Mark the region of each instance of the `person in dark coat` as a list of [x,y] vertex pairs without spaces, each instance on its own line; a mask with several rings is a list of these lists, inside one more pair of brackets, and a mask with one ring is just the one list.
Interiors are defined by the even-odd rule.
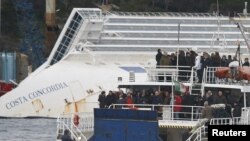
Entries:
[[177,57],[175,53],[171,53],[170,57],[170,61],[172,66],[176,66],[177,64]]
[[211,60],[209,54],[206,52],[204,52],[203,55],[203,57],[201,61],[202,65],[202,70],[203,70],[208,67],[211,66]]
[[241,104],[237,103],[234,103],[233,116],[234,117],[241,117],[241,114],[242,108]]
[[167,91],[165,92],[164,92],[163,96],[164,94],[163,103],[165,105],[170,105],[171,99],[170,93]]
[[171,59],[170,61],[171,57],[166,53],[168,52],[164,52],[162,55],[159,63],[161,63],[159,65],[163,66],[167,66],[171,65]]
[[99,96],[98,100],[99,102],[100,108],[105,108],[106,102],[106,98],[105,91],[102,91],[100,95]]
[[179,80],[181,81],[185,81],[187,78],[187,74],[185,70],[187,69],[182,67],[185,66],[187,66],[186,61],[186,59],[185,54],[183,50],[180,50],[178,56],[178,62],[177,63],[179,67],[178,70],[179,68]]
[[[208,53],[207,52],[203,52],[203,56],[201,61],[202,67],[201,66],[202,72],[208,67],[211,66],[212,62],[210,57]],[[211,72],[208,72],[210,73],[207,77],[207,81],[208,81],[212,78],[209,78],[209,76],[212,76]],[[202,74],[203,76],[203,73]]]
[[228,55],[227,64],[230,64],[233,60],[232,61],[232,56],[230,55]]
[[148,100],[145,94],[145,93],[144,91],[140,97],[139,102],[139,104],[147,104],[148,102]]
[[155,65],[159,66],[160,64],[160,62],[162,55],[161,49],[158,49],[156,57],[156,60],[157,64]]
[[[157,91],[155,91],[155,95],[154,93],[152,100],[152,104],[157,105],[163,104],[162,103],[162,97],[161,97],[159,92]],[[157,111],[161,110],[160,109],[160,107],[156,106],[155,109]]]
[[223,55],[221,60],[220,65],[222,67],[228,67],[228,60],[227,60],[225,55]]
[[232,108],[230,104],[226,104],[225,110],[230,117],[232,117]]
[[195,59],[197,55],[197,53],[191,50],[190,53],[190,54],[192,65],[193,67],[195,64]]
[[243,66],[248,66],[249,68],[249,62],[248,58],[245,58],[245,63],[244,61]]
[[194,63],[191,57],[191,56],[190,52],[186,52],[185,61],[186,59],[186,66],[189,67],[185,70],[187,70],[187,76],[190,77],[191,75],[192,65],[193,67]]
[[71,138],[69,130],[66,129],[64,132],[64,134],[61,139],[63,141],[75,141]]
[[215,52],[214,58],[212,59],[214,59],[213,62],[213,66],[218,67],[220,66],[221,58],[219,54],[219,52]]
[[227,102],[226,98],[223,94],[222,91],[218,91],[218,95],[214,98],[214,104],[225,104],[226,106]]
[[115,102],[113,102],[113,98],[112,94],[113,96],[112,92],[109,91],[108,95],[107,95],[105,100],[106,106],[107,107],[108,107]]
[[[122,93],[121,95],[120,93],[119,98],[116,102],[116,104],[126,104],[125,98],[124,100]],[[122,108],[122,105],[118,105],[117,108]]]
[[206,100],[208,103],[208,105],[212,105],[213,103],[213,99],[214,101],[213,95],[211,91],[212,90],[208,90],[203,98],[204,103]]
[[[182,105],[186,106],[190,106],[194,105],[194,98],[189,94],[191,93],[187,92],[182,96]],[[191,118],[191,114],[192,108],[190,107],[184,107],[182,108],[182,112],[184,112],[184,114],[183,115],[186,120],[186,118],[190,119]]]

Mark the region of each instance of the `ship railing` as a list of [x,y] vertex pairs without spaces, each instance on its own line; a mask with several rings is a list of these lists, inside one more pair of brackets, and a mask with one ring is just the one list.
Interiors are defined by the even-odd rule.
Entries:
[[244,118],[240,117],[235,117],[231,118],[212,118],[210,121],[210,125],[247,125],[247,122]]
[[62,135],[63,135],[65,130],[68,129],[69,131],[70,127],[69,129],[70,126],[68,125],[71,125],[71,119],[69,117],[59,116],[57,119],[57,138],[60,139]]
[[246,125],[250,124],[249,119],[250,119],[249,117],[250,107],[245,107],[241,109],[241,115],[240,117],[236,117],[220,118],[212,118],[210,121],[210,125]]
[[[217,15],[214,13],[188,13],[172,12],[118,12],[112,11],[110,12],[109,13],[109,14],[121,16],[136,16],[141,17],[145,16],[144,17],[148,16],[152,17],[150,16],[161,16],[178,17],[199,17],[201,18],[214,17]],[[221,14],[220,17],[223,17]]]
[[186,141],[201,141],[206,138],[207,138],[207,126],[204,125],[198,128],[194,131],[192,132],[191,130],[191,135],[189,137]]
[[219,78],[215,76],[215,72],[220,68],[222,67],[208,67],[204,70],[205,72],[205,79],[203,76],[204,83],[213,84],[220,84],[235,85],[249,85],[249,81],[245,80],[238,81],[238,80],[231,78]]
[[78,11],[81,15],[83,17],[86,19],[102,19],[103,18],[102,11],[99,9],[79,9]]
[[[94,117],[93,113],[89,112],[84,112],[82,113],[74,113],[64,114],[60,115],[57,119],[57,134],[58,134],[57,138],[59,139],[63,134],[66,129],[68,129],[71,133],[72,137],[76,138],[74,139],[76,140],[87,141],[87,139],[84,133],[86,134],[86,133],[88,134],[94,131]],[[77,115],[77,120],[76,118]],[[75,121],[76,120],[78,121]]]
[[194,77],[192,75],[196,74],[192,72],[192,67],[186,66],[165,66],[161,65],[161,66],[154,67],[156,66],[151,67],[147,67],[147,65],[145,68],[147,72],[148,76],[148,80],[152,82],[173,82],[173,80],[180,81],[184,83],[190,83]]
[[[76,141],[87,141],[86,137],[82,134],[81,133],[79,130],[72,130],[67,124],[63,123],[60,124],[64,127],[64,129],[62,133],[63,133],[66,129],[67,130],[70,132],[71,138],[72,138]],[[60,138],[62,135],[64,134],[61,134]]]
[[217,69],[217,67],[208,67],[204,70],[206,75],[205,74],[205,78],[203,77],[204,82],[207,83],[211,84],[216,82],[216,79],[215,72]]
[[71,119],[71,123],[74,123],[74,119],[76,115],[77,116],[79,117],[78,122],[77,128],[81,131],[86,132],[90,132],[94,131],[94,116],[93,112],[83,112],[81,113],[73,113],[65,115],[67,117],[69,117],[70,115]]
[[[145,110],[150,110],[157,111],[158,115],[158,119],[165,120],[180,120],[195,121],[199,120],[201,116],[202,106],[195,106],[177,105],[164,105],[158,104],[160,105],[150,104],[113,104],[108,107],[110,108],[117,109],[115,108],[122,109],[126,109]],[[180,110],[177,109],[182,109]]]

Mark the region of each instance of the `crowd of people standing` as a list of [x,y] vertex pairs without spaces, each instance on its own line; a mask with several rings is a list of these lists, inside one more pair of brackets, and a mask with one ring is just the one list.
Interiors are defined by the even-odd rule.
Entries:
[[[156,63],[157,67],[166,66],[183,66],[191,70],[192,67],[196,70],[198,79],[200,84],[202,79],[203,70],[208,67],[228,67],[231,62],[236,61],[240,61],[235,57],[237,56],[227,55],[229,56],[223,55],[221,56],[218,51],[210,54],[204,51],[202,55],[197,55],[199,54],[194,51],[188,51],[184,52],[183,50],[179,50],[179,52],[177,53],[173,53],[169,54],[166,52],[162,52],[161,48],[160,50],[159,48],[156,55]],[[249,59],[247,58],[245,58],[243,64],[242,62],[242,66],[249,66]],[[179,68],[180,70],[184,69],[186,68]],[[178,58],[177,56],[178,54]]]
[[[225,104],[225,109],[230,117],[235,116],[240,116],[240,110],[243,105],[242,100],[232,100],[229,95],[224,95],[224,91],[218,90],[213,92],[208,90],[203,97],[191,95],[189,92],[182,93],[182,94],[173,92],[166,90],[162,91],[150,89],[144,89],[146,90],[129,91],[125,94],[122,90],[118,91],[109,91],[107,95],[105,91],[102,91],[98,99],[101,108],[109,108],[113,104],[142,104],[165,105],[174,105],[173,109],[175,113],[186,113],[191,112],[191,108],[187,108],[184,106],[204,106],[203,110],[204,109],[209,109],[209,106],[215,104]],[[199,82],[201,82],[203,70],[208,67],[228,67],[230,63],[234,61],[238,61],[236,57],[229,55],[228,56],[224,55],[221,56],[218,52],[211,53],[203,52],[204,53],[199,55],[194,51],[187,51],[185,52],[181,50],[177,53],[166,54],[166,52],[162,52],[159,48],[156,57],[157,67],[168,66],[185,66],[190,69],[192,68],[196,69]],[[202,117],[211,118],[211,115],[206,112],[202,111]],[[186,114],[178,114],[174,116],[177,118],[185,118]],[[245,63],[244,61],[243,66],[249,66],[248,58],[245,58]],[[235,109],[234,112],[231,112],[231,108]],[[160,108],[156,108],[156,110],[163,110]]]
[[[186,118],[191,115],[190,114],[192,109],[184,106],[203,106],[204,102],[206,102],[208,106],[215,104],[224,104],[226,108],[225,108],[228,112],[228,116],[238,116],[240,115],[239,110],[243,105],[243,99],[237,100],[233,99],[230,95],[231,94],[223,94],[224,92],[220,90],[217,91],[213,93],[209,89],[203,97],[199,96],[190,95],[190,93],[188,92],[180,94],[181,93],[176,93],[172,95],[170,91],[160,91],[154,90],[150,89],[152,90],[145,90],[132,92],[132,91],[125,93],[122,91],[109,91],[107,95],[105,91],[102,91],[100,95],[98,100],[100,105],[100,108],[108,108],[113,104],[123,104],[121,105],[130,104],[142,104],[165,105],[174,105],[175,118]],[[231,111],[232,107],[233,108],[237,110],[232,113]],[[156,111],[163,110],[159,107],[154,109],[158,110]],[[174,101],[172,101],[172,96],[175,96],[174,97]],[[121,106],[117,105],[118,109],[120,107],[121,109]],[[188,114],[180,114],[182,113],[190,113]],[[205,115],[200,115],[203,116]]]

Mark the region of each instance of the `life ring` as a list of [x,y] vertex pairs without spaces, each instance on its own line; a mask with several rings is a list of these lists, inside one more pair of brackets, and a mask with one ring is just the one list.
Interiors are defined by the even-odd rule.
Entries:
[[75,126],[78,126],[79,124],[80,117],[76,114],[75,114],[73,118],[73,122]]

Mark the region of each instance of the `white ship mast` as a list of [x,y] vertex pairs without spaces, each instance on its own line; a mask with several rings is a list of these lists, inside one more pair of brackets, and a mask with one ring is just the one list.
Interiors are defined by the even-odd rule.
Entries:
[[227,44],[224,32],[222,31],[221,30],[221,24],[220,15],[221,17],[219,10],[219,4],[218,0],[217,1],[217,10],[216,14],[217,20],[217,31],[214,32],[212,37],[211,46],[211,50],[212,48],[216,48],[216,46],[217,46],[221,47],[218,49],[222,49],[222,50],[226,48],[227,46]]

